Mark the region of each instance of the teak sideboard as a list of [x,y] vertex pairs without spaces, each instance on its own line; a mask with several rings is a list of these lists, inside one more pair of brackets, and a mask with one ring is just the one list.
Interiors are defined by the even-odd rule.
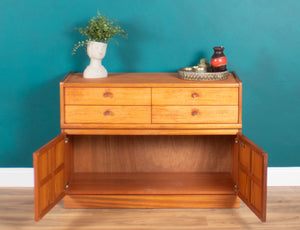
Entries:
[[233,71],[228,79],[219,81],[190,81],[177,78],[177,73],[114,73],[103,79],[84,79],[81,73],[69,73],[60,84],[61,134],[34,153],[35,187],[35,220],[39,220],[64,197],[64,208],[239,208],[240,197],[262,221],[266,221],[266,194],[267,154],[254,143],[241,134],[242,122],[242,83]]

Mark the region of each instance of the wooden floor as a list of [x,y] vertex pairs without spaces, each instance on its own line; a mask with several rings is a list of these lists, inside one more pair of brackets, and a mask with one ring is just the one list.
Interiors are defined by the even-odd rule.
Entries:
[[276,229],[293,230],[300,229],[300,187],[268,187],[267,222],[263,224],[242,202],[240,208],[236,209],[63,209],[63,203],[59,204],[39,222],[34,222],[33,203],[33,188],[0,188],[0,229],[5,230],[9,229],[16,230],[67,230],[114,229],[119,230],[128,229],[132,230],[137,229],[168,229],[172,230],[181,229],[216,229],[220,230],[225,229],[229,230],[240,229],[244,230],[257,229]]

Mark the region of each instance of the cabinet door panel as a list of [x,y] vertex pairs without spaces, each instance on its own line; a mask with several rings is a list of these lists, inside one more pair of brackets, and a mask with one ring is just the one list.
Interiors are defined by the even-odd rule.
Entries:
[[267,186],[266,182],[267,174],[267,166],[268,154],[259,147],[243,135],[239,134],[237,138],[236,144],[238,144],[237,151],[237,157],[238,161],[237,168],[237,178],[238,194],[240,197],[246,204],[262,221],[266,221],[266,198]]
[[66,167],[65,163],[70,143],[65,143],[66,138],[66,134],[61,134],[55,138],[44,146],[34,153],[33,158],[34,169],[35,175],[35,201],[35,220],[38,221],[53,207],[62,199],[65,194],[65,188],[67,183],[68,177],[66,174]]

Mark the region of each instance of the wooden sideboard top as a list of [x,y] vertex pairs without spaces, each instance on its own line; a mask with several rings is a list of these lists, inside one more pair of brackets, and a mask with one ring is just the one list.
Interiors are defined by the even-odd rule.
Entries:
[[63,81],[64,86],[74,86],[78,87],[83,86],[87,86],[87,84],[93,84],[94,87],[100,86],[103,87],[239,87],[239,84],[241,84],[241,81],[231,73],[229,74],[229,78],[225,80],[215,81],[199,81],[183,80],[178,78],[178,73],[110,73],[107,78],[93,79],[87,79],[83,78],[82,73],[74,73],[70,72]]

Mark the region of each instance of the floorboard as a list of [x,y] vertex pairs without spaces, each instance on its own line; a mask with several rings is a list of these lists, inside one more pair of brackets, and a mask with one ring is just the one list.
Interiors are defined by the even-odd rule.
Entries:
[[240,208],[236,209],[64,209],[62,201],[39,222],[34,222],[33,193],[33,188],[0,188],[0,230],[7,230],[75,230],[106,229],[114,229],[119,230],[128,229],[132,230],[137,229],[153,230],[162,229],[168,230],[185,229],[208,229],[229,230],[242,229],[246,230],[255,229],[274,230],[279,229],[281,230],[300,229],[300,187],[268,187],[267,218],[267,223],[262,223],[242,202]]

